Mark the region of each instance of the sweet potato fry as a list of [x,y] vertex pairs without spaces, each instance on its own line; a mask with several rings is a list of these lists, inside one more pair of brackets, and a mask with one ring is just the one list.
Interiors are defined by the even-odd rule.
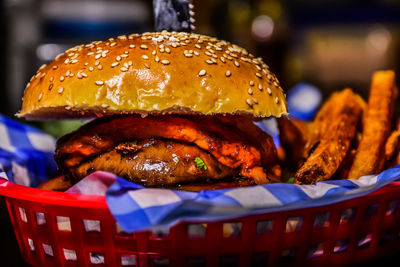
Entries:
[[315,123],[320,128],[314,129],[312,142],[318,140],[313,147],[310,148],[310,155],[295,175],[295,183],[302,184],[312,184],[318,181],[329,179],[337,170],[346,156],[356,135],[362,112],[362,108],[355,94],[349,89],[333,94],[317,115]]
[[385,147],[385,157],[388,162],[392,157],[396,155],[396,152],[398,152],[400,148],[400,128],[399,128],[392,132],[392,133],[387,140]]
[[397,156],[400,152],[400,121],[398,121],[397,126],[397,127],[391,134],[387,140],[386,144],[385,145],[385,151],[386,167],[393,167],[390,165],[395,164]]
[[71,187],[72,185],[71,181],[66,180],[63,176],[59,176],[55,178],[53,178],[44,182],[37,187],[39,189],[57,191],[65,191]]
[[390,71],[378,71],[373,74],[368,105],[368,109],[364,121],[363,134],[362,139],[358,147],[355,158],[350,171],[348,179],[357,179],[364,175],[379,173],[383,168],[385,161],[385,144],[391,130],[391,125],[395,100],[397,96],[397,89],[395,83],[395,72],[388,70]]
[[290,169],[297,169],[299,164],[303,158],[305,145],[312,129],[312,122],[301,121],[292,119],[282,118],[277,119],[280,134],[279,136],[281,144],[285,151],[287,151],[286,157],[285,161],[287,162]]

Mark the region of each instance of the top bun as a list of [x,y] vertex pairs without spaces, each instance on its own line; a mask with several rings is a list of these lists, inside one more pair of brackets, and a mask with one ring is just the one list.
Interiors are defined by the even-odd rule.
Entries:
[[153,33],[134,34],[74,47],[59,55],[51,63],[42,66],[28,84],[24,94],[22,108],[18,116],[33,119],[76,118],[121,114],[188,113],[209,115],[218,114],[249,114],[255,117],[263,117],[287,115],[287,108],[284,94],[275,75],[270,72],[266,64],[260,58],[256,58],[241,47],[203,35],[162,31]]

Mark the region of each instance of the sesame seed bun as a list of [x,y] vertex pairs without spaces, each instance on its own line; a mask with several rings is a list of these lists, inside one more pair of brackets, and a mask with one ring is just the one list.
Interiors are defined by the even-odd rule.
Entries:
[[42,66],[28,84],[24,94],[22,108],[18,116],[33,119],[76,118],[135,113],[147,114],[154,113],[196,113],[209,115],[218,114],[249,114],[255,117],[263,117],[288,115],[284,93],[277,80],[260,58],[256,58],[241,47],[203,35],[185,33],[157,32],[153,33],[135,34],[92,43],[71,48],[47,65]]

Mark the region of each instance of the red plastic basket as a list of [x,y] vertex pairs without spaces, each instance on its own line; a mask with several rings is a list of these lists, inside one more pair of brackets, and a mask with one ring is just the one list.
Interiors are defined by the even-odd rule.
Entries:
[[[166,236],[161,238],[148,231],[129,234],[119,231],[115,221],[108,209],[104,197],[73,194],[40,190],[17,185],[0,179],[0,194],[4,196],[21,253],[26,261],[33,266],[96,266],[100,264],[111,266],[221,266],[314,265],[338,265],[355,263],[394,254],[400,250],[400,182],[394,182],[368,195],[335,204],[318,207],[248,216],[240,219],[202,224],[182,223],[171,228]],[[227,236],[225,228],[233,225],[241,231],[235,235]],[[190,228],[201,226],[205,231],[192,237]]]

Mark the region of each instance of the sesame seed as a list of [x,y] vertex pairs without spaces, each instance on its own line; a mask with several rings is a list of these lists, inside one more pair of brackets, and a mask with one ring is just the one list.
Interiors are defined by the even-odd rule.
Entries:
[[86,66],[90,63],[87,62],[85,62],[84,65]]
[[184,53],[185,57],[191,58],[192,56],[193,58],[193,54],[188,53]]
[[95,66],[97,66],[101,63],[99,61],[95,61]]
[[176,43],[172,43],[171,46],[175,48],[178,46]]
[[131,66],[132,66],[133,62],[132,61],[128,61],[128,65]]
[[69,58],[67,58],[64,62],[64,64],[68,64],[69,62]]
[[77,78],[80,79],[82,79],[82,77],[81,73],[78,72],[77,74]]
[[275,99],[275,103],[278,104],[279,102],[279,98],[277,96]]
[[116,59],[118,61],[122,60],[121,59],[121,56],[117,56]]
[[139,48],[146,50],[149,48],[145,45],[143,44],[139,46],[141,47]]
[[201,46],[199,44],[195,44],[195,47],[199,49],[201,49]]
[[65,74],[67,76],[69,76],[71,72],[69,71],[71,70],[67,70]]
[[69,77],[73,77],[74,75],[75,74],[71,73],[70,72]]
[[116,45],[116,42],[114,42],[110,44],[110,47],[112,47]]
[[57,60],[65,54],[63,53],[58,54],[55,58],[55,60]]
[[107,56],[106,53],[102,53],[101,56],[104,58]]
[[40,66],[39,70],[41,70],[48,65],[44,64]]
[[217,61],[213,58],[211,58],[211,61],[215,64],[217,64]]
[[225,74],[227,76],[225,77],[230,77],[231,75],[231,71],[227,70]]
[[192,52],[197,56],[201,55],[196,51]]
[[55,65],[53,66],[53,70],[55,70],[59,67],[56,65]]
[[262,74],[258,73],[257,71],[255,74],[258,78],[262,78]]
[[95,69],[91,66],[89,68],[90,73],[91,72]]
[[252,95],[253,93],[252,89],[250,88],[248,88],[248,94]]
[[220,60],[224,63],[226,63],[226,61],[224,57],[220,57]]
[[81,71],[81,75],[85,78],[89,77],[88,76],[86,73],[82,72]]
[[122,54],[121,57],[126,58],[129,56],[126,54]]
[[60,78],[60,82],[63,82],[65,78],[65,77],[61,75]]
[[212,55],[210,52],[206,51],[205,53],[206,55],[211,57]]
[[156,50],[153,50],[152,53],[152,55],[156,55]]
[[135,49],[135,45],[131,44],[130,46],[129,44],[129,48],[133,49],[134,47]]
[[105,84],[104,83],[103,81],[102,81],[96,81],[95,84],[100,86]]
[[43,95],[41,92],[38,97],[38,101],[40,101]]
[[209,59],[208,58],[205,62],[208,64],[211,64],[209,65],[214,64],[212,63],[214,62]]
[[253,102],[256,104],[258,104],[258,100],[256,98],[252,97]]
[[150,58],[146,55],[142,55],[142,58],[146,60],[148,60]]
[[51,90],[53,88],[53,84],[50,84],[48,88],[48,90]]
[[51,83],[52,81],[53,83],[54,78],[52,75],[49,79]]
[[206,70],[203,69],[199,71],[201,72],[198,73],[198,76],[204,76],[206,74]]
[[97,54],[95,57],[95,59],[99,59],[101,56],[101,54]]
[[170,48],[166,47],[165,50],[167,53],[171,53],[171,52]]
[[161,60],[161,62],[163,65],[167,65],[171,63],[167,60]]
[[61,94],[63,92],[64,88],[62,87],[61,86],[58,90],[58,93]]
[[125,67],[123,67],[119,69],[124,72],[128,71],[129,70]]
[[143,65],[148,69],[150,69],[150,66],[146,63]]
[[102,104],[101,107],[104,108],[108,108],[110,106],[107,104]]
[[269,95],[272,95],[272,91],[268,86],[267,91]]
[[258,88],[261,92],[263,89],[262,85],[260,84],[259,83]]
[[234,61],[234,64],[236,67],[240,67],[240,65],[238,61]]
[[253,105],[253,103],[250,98],[248,98],[247,97],[246,102],[251,108]]
[[160,60],[158,56],[155,57],[155,62],[157,62],[157,64]]
[[87,53],[87,57],[88,56],[94,55],[94,52],[91,52]]
[[101,70],[103,69],[102,65],[98,65],[98,69]]
[[74,59],[76,60],[73,60],[72,59],[71,64],[74,64],[78,62],[78,60]]

